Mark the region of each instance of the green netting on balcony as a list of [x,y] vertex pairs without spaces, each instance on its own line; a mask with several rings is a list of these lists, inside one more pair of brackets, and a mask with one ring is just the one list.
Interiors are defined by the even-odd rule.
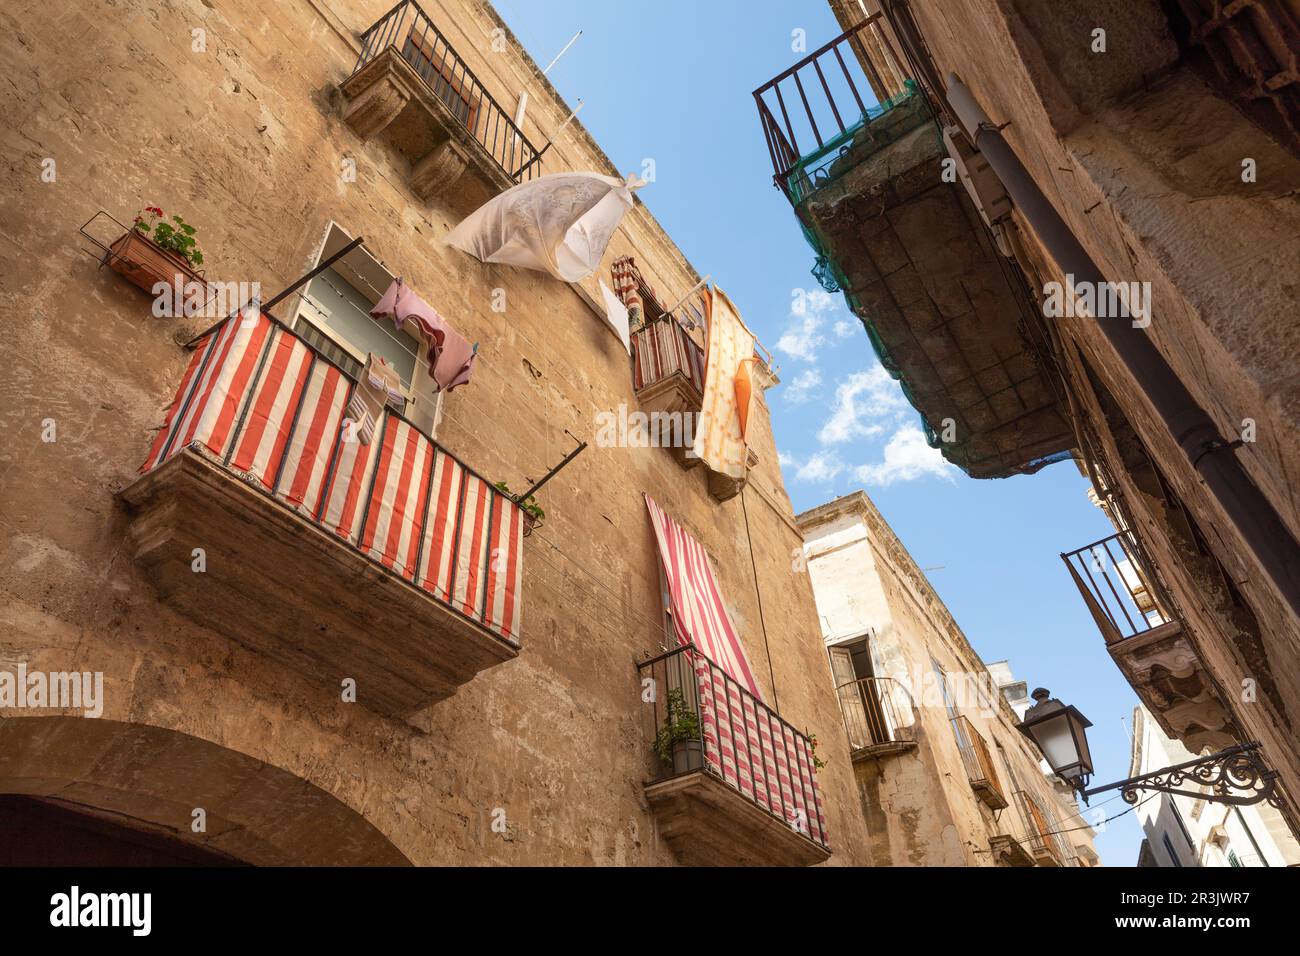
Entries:
[[[842,292],[850,309],[859,317],[881,366],[898,382],[907,400],[917,409],[928,445],[941,451],[945,458],[967,471],[978,462],[971,460],[972,448],[968,442],[946,442],[931,424],[900,365],[890,353],[860,297],[856,295],[842,265],[832,254],[833,243],[821,231],[809,205],[820,200],[834,206],[845,190],[827,189],[852,171],[876,159],[893,144],[910,135],[933,136],[937,156],[948,155],[930,101],[915,82],[908,80],[902,93],[870,109],[854,124],[810,154],[801,158],[785,177],[784,184],[806,240],[817,255],[812,274],[827,293]],[[1032,471],[1046,464],[1071,457],[1068,451],[1030,462],[1020,470]],[[850,194],[875,185],[876,174],[868,170],[867,181],[847,184]],[[882,164],[882,175],[891,175],[883,171],[891,164]],[[841,247],[840,256],[848,254]]]

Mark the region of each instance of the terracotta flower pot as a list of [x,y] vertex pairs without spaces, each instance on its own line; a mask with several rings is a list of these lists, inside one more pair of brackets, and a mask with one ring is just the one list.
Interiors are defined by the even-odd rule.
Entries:
[[201,277],[184,257],[160,247],[148,237],[133,229],[111,244],[107,260],[108,266],[138,287],[152,295],[155,284],[162,281],[174,287],[178,284],[183,287],[190,282],[202,282]]
[[534,530],[541,525],[542,520],[524,510],[522,517],[523,517],[523,537],[527,537],[531,535]]

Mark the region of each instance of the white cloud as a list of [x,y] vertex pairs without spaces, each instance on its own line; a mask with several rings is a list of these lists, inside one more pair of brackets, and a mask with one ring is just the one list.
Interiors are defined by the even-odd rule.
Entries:
[[841,473],[846,467],[832,452],[822,451],[815,454],[806,462],[797,468],[795,475],[796,480],[803,482],[822,482],[831,480]]
[[816,361],[817,351],[827,341],[822,332],[827,320],[827,314],[837,307],[836,299],[821,289],[810,290],[795,289],[791,304],[790,314],[791,322],[776,343],[776,348],[790,356],[810,363]]
[[926,477],[936,477],[950,481],[954,480],[954,467],[944,460],[938,450],[929,446],[922,431],[913,425],[897,429],[884,447],[884,457],[882,462],[860,466],[853,470],[854,476],[865,484],[885,486],[901,481],[908,481]]
[[868,371],[853,373],[837,387],[832,413],[819,432],[818,437],[822,444],[839,444],[858,438],[868,438],[883,432],[885,427],[872,419],[894,418],[908,409],[899,387],[881,365],[877,365]]
[[854,329],[853,324],[846,320],[838,320],[833,327],[833,333],[838,338],[849,338],[853,333]]
[[786,400],[792,403],[800,404],[808,401],[813,390],[822,383],[822,377],[820,371],[815,367],[804,370],[794,377],[784,393]]
[[823,322],[822,317],[809,313],[805,313],[788,327],[782,334],[775,345],[777,349],[792,357],[808,362],[815,362],[817,350],[826,340],[819,332]]

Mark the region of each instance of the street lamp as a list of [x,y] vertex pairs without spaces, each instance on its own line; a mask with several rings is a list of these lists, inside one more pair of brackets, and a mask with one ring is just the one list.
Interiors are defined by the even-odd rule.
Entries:
[[[1051,697],[1048,690],[1039,687],[1032,694],[1035,704],[1028,709],[1018,729],[1036,745],[1055,774],[1065,780],[1087,803],[1090,796],[1118,788],[1125,803],[1137,804],[1139,791],[1151,790],[1188,796],[1206,801],[1241,806],[1267,801],[1278,810],[1282,808],[1281,794],[1276,789],[1278,773],[1268,768],[1259,754],[1260,743],[1256,742],[1236,745],[1206,756],[1099,787],[1087,788],[1093,768],[1085,730],[1092,724],[1076,708]],[[1186,783],[1197,789],[1180,789]]]
[[1043,688],[1034,689],[1032,696],[1036,703],[1028,709],[1018,729],[1035,743],[1046,759],[1053,772],[1081,792],[1085,788],[1093,770],[1085,729],[1093,725],[1076,707],[1064,705]]

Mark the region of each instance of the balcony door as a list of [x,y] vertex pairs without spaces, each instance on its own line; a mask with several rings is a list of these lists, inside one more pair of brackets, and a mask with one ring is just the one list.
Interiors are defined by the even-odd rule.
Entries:
[[868,640],[862,640],[828,647],[838,697],[852,748],[859,749],[875,744],[890,742],[894,737],[895,728],[881,699],[881,685],[875,678]]

